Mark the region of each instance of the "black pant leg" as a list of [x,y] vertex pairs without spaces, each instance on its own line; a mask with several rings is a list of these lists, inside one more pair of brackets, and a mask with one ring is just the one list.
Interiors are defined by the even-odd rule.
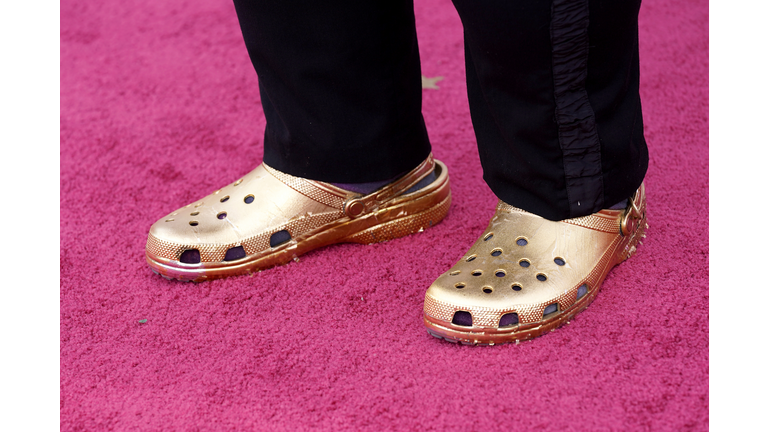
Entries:
[[453,0],[464,24],[468,94],[485,180],[497,196],[508,203],[552,220],[588,215],[629,197],[642,182],[648,163],[638,88],[639,81],[637,25],[640,1],[577,0]]
[[323,181],[345,183],[370,182],[388,179],[413,168],[426,158],[431,150],[421,111],[420,66],[412,0],[352,1],[260,1],[234,0],[247,50],[258,75],[263,108],[267,122],[264,141],[264,161],[276,169],[297,176]]

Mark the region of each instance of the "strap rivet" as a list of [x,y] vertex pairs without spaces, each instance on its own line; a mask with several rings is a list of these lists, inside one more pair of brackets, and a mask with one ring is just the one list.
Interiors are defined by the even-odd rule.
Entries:
[[363,202],[358,199],[354,199],[345,203],[344,207],[344,211],[347,216],[354,218],[359,216],[365,211],[365,206]]

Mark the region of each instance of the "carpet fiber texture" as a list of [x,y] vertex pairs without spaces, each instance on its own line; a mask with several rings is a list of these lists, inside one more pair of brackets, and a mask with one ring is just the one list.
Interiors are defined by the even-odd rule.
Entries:
[[570,430],[706,430],[708,426],[708,1],[646,0],[640,13],[641,85],[651,162],[646,180],[650,229],[637,254],[611,272],[595,302],[566,326],[531,342],[493,347],[462,347],[432,338],[424,329],[421,315],[424,292],[431,282],[459,259],[486,226],[497,200],[483,182],[467,104],[460,19],[448,0],[417,0],[415,5],[424,76],[442,78],[435,89],[425,89],[423,109],[436,157],[448,165],[455,199],[446,220],[422,233],[377,245],[337,245],[314,251],[287,265],[252,275],[196,284],[167,281],[151,273],[143,259],[148,228],[156,219],[238,178],[261,162],[264,123],[255,75],[244,48],[233,6],[230,1],[63,0],[61,4],[61,406],[61,430]]

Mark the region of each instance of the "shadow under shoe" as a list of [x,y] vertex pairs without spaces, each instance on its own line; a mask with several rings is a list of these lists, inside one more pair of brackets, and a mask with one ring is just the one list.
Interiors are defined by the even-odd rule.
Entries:
[[[420,231],[441,221],[448,212],[451,200],[449,181],[446,166],[431,155],[415,169],[389,184],[367,195],[348,191],[327,183],[291,176],[263,164],[239,180],[162,218],[150,227],[146,248],[146,260],[152,270],[168,279],[198,281],[254,272],[285,263],[313,249],[340,242],[372,243],[385,241]],[[433,171],[436,180],[419,190],[408,191]]]
[[499,201],[495,214],[485,231],[462,259],[434,282],[426,292],[423,317],[428,333],[453,343],[491,345],[533,338],[562,325],[588,306],[594,299],[609,271],[634,253],[647,228],[645,191],[642,184],[624,210],[604,210],[588,216],[558,221],[550,221]]

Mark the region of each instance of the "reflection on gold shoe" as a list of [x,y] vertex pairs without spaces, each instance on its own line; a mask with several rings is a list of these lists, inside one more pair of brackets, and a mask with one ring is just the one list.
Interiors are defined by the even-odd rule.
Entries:
[[[448,174],[445,165],[431,156],[403,177],[367,195],[351,192],[324,182],[314,181],[288,175],[263,164],[239,180],[162,218],[151,227],[146,247],[146,260],[153,271],[167,278],[198,281],[254,272],[273,266],[283,264],[313,249],[339,242],[372,243],[390,240],[423,230],[441,221],[447,213],[451,200]],[[410,193],[405,193],[435,170],[435,180],[427,186]]]
[[424,306],[424,322],[430,335],[452,342],[491,345],[533,338],[562,325],[592,302],[608,272],[633,254],[647,227],[645,212],[645,193],[642,184],[625,210],[604,210],[588,216],[554,222],[513,207],[500,201],[494,216],[483,234],[460,261],[436,280],[426,292]]

